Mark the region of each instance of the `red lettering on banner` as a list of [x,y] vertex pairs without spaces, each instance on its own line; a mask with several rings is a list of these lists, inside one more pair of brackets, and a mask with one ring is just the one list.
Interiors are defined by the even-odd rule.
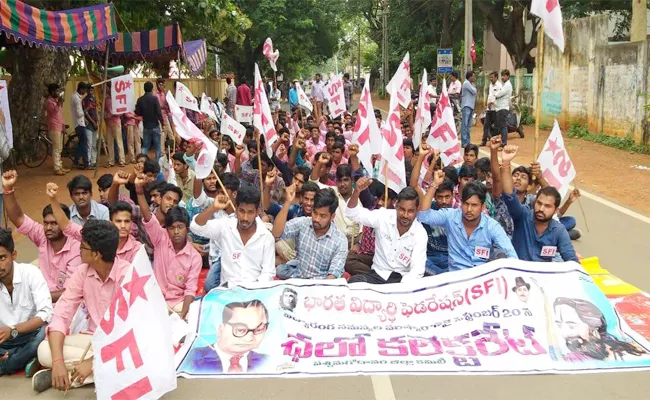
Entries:
[[125,369],[123,353],[128,349],[136,369],[142,366],[143,362],[136,340],[133,330],[133,328],[122,337],[114,342],[101,349],[101,359],[104,364],[115,358],[117,372],[121,372]]
[[339,103],[339,102],[341,98],[341,97],[338,93],[337,95],[331,98],[330,102],[333,103]]
[[115,96],[115,98],[119,103],[126,104],[127,100],[127,98],[126,94],[119,94]]
[[124,321],[126,320],[129,311],[128,304],[124,296],[123,290],[120,286],[116,291],[115,295],[109,307],[109,320],[103,319],[100,323],[100,328],[108,335],[113,331],[115,324],[115,319],[117,315]]
[[400,86],[400,90],[407,91],[405,90],[410,90],[410,81],[407,77],[401,84]]
[[444,141],[442,142],[447,142],[448,140],[446,134],[449,134],[449,138],[453,140],[454,134],[451,128],[448,123],[444,123],[430,133],[435,138],[440,138]]
[[554,166],[557,166],[559,175],[564,178],[568,175],[568,173],[572,166],[572,162],[568,158],[567,153],[563,150],[556,154],[553,160]]
[[453,154],[461,152],[460,151],[460,144],[456,144],[455,146],[445,151],[444,154],[448,156],[452,156]]
[[127,400],[136,399],[140,398],[146,394],[151,392],[153,389],[150,382],[148,377],[146,377],[125,388],[111,396],[111,400]]
[[550,169],[545,169],[542,174],[543,174],[544,179],[548,182],[550,186],[557,188],[561,188],[562,186],[561,182],[559,180],[555,175]]

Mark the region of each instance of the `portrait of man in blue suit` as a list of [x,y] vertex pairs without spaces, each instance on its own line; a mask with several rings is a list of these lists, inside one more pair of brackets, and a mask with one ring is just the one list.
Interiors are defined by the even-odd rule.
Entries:
[[251,372],[258,372],[262,369],[269,358],[267,354],[256,353],[254,350],[259,348],[269,327],[269,315],[265,306],[259,299],[243,302],[234,302],[227,304],[224,308],[221,322],[217,330],[217,341],[214,346],[197,347],[190,350],[189,359],[196,374],[217,374],[221,373],[234,374],[239,374]]

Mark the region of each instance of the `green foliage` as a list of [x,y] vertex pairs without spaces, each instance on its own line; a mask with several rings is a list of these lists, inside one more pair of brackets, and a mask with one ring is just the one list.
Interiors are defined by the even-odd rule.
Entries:
[[573,124],[567,133],[568,137],[581,139],[611,147],[627,151],[643,154],[650,154],[650,147],[635,143],[633,137],[629,135],[623,138],[614,136],[610,136],[602,133],[596,134],[591,133],[585,125]]
[[532,108],[527,106],[523,106],[521,110],[521,123],[525,125],[533,125],[535,121],[534,118],[533,114],[533,110]]

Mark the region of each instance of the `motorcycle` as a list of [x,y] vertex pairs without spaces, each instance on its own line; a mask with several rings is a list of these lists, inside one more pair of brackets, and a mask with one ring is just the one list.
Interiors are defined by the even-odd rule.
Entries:
[[[517,95],[511,97],[510,101],[510,105],[509,112],[507,118],[507,132],[512,133],[517,132],[522,139],[525,135],[523,125],[521,121],[521,113],[520,108],[516,100],[517,99]],[[486,124],[485,123],[485,116],[488,108],[484,108],[479,117],[482,125]],[[496,121],[494,121],[493,125],[490,129],[491,132],[496,132]]]

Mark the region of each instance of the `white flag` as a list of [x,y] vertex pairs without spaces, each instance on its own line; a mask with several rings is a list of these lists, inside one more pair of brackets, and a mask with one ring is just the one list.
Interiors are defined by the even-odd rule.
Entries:
[[166,393],[176,388],[176,374],[173,356],[172,326],[169,319],[165,300],[153,273],[152,267],[143,245],[136,255],[117,289],[103,319],[92,338],[94,353],[93,369],[97,396],[99,400],[110,399],[159,399]]
[[298,97],[299,102],[298,104],[308,110],[310,113],[313,112],[313,107],[311,102],[309,98],[304,91],[301,86],[300,83],[296,82],[296,89]]
[[199,105],[197,100],[190,90],[183,84],[177,80],[176,87],[175,100],[179,107],[186,108],[200,113]]
[[393,91],[391,94],[388,119],[382,131],[383,140],[378,180],[397,193],[407,186],[404,160],[403,141],[403,136],[401,126],[400,110],[397,93],[397,88],[393,85]]
[[325,88],[324,96],[327,101],[327,105],[332,118],[336,118],[343,114],[346,110],[345,98],[343,84],[342,73],[330,78],[329,82]]
[[271,157],[273,153],[272,146],[279,138],[275,128],[269,104],[264,87],[264,83],[260,74],[258,65],[255,63],[255,86],[253,112],[253,125],[258,128],[265,138],[267,154]]
[[253,106],[235,105],[235,118],[238,122],[245,123],[252,123],[253,119]]
[[[3,80],[0,80],[0,109],[4,116],[4,130],[7,137],[8,143],[10,148],[13,148],[13,131],[10,112],[8,97],[8,88],[7,81]],[[2,123],[1,119],[0,123]]]
[[205,114],[210,118],[215,121],[219,120],[218,119],[217,116],[212,109],[209,102],[208,98],[205,93],[202,93],[200,107],[200,111]]
[[427,83],[427,71],[424,69],[421,82],[418,104],[413,130],[413,142],[415,149],[419,148],[423,134],[431,123],[430,100]]
[[116,77],[111,79],[111,113],[116,115],[134,111],[136,102],[135,97],[133,77],[129,74]]
[[386,92],[389,94],[393,93],[393,89],[394,87],[398,102],[402,107],[407,108],[411,101],[411,89],[410,66],[410,57],[408,52],[407,52],[394,75],[386,87]]
[[359,152],[358,156],[365,169],[370,172],[373,170],[372,155],[380,153],[383,139],[375,117],[369,86],[369,75],[366,75],[364,86],[360,96],[357,115],[351,142],[355,144],[359,145]]
[[563,54],[564,47],[563,19],[559,2],[558,0],[532,0],[530,8],[530,12],[543,20],[544,24],[544,30],[547,36],[549,36],[558,47]]
[[194,124],[185,114],[180,108],[170,91],[168,92],[166,98],[173,120],[174,125],[179,136],[186,140],[199,139],[203,144],[196,160],[195,174],[198,179],[203,179],[208,176],[212,172],[218,149],[210,139],[198,128]]
[[576,170],[570,159],[563,141],[563,137],[557,121],[555,119],[553,128],[545,145],[537,160],[540,165],[543,177],[549,184],[557,189],[563,198],[568,191],[570,183],[576,178]]
[[279,50],[274,51],[273,46],[272,40],[270,37],[265,40],[263,47],[263,54],[268,60],[273,71],[277,71],[276,63],[279,57]]
[[456,164],[462,160],[456,127],[452,108],[447,91],[446,80],[443,79],[443,85],[441,95],[439,99],[427,142],[434,149],[440,151],[440,156],[444,166]]
[[221,134],[230,136],[237,145],[242,145],[246,132],[246,127],[245,127],[227,114],[228,113],[223,113],[222,121],[220,129]]

